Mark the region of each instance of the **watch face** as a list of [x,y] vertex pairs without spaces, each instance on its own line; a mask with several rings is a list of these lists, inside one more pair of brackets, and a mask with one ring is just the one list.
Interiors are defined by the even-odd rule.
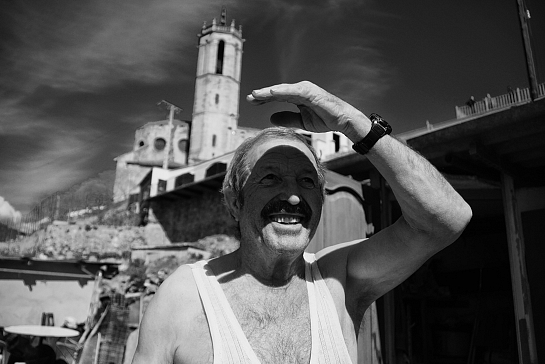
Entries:
[[385,135],[390,134],[392,130],[391,126],[383,119],[377,114],[373,113],[368,116],[372,124],[371,129],[367,135],[359,142],[354,144],[352,147],[355,151],[361,154],[366,154],[374,145],[379,139]]
[[372,121],[373,122],[373,126],[375,125],[379,125],[384,131],[382,135],[381,136],[392,133],[391,132],[392,130],[391,126],[379,115],[374,113],[370,115],[371,122]]
[[392,132],[392,128],[387,122],[382,119],[381,120],[379,123],[385,128],[385,134],[390,134]]

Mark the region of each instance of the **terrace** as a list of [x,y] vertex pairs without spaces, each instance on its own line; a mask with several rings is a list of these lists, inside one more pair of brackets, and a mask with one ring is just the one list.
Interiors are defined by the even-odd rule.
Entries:
[[[506,94],[494,97],[491,97],[488,93],[487,97],[477,101],[472,105],[456,106],[456,119],[461,119],[470,116],[481,115],[493,111],[499,111],[511,107],[527,103],[531,101],[530,92],[528,88],[521,89],[517,88]],[[545,83],[543,83],[538,85],[538,98],[545,97]]]

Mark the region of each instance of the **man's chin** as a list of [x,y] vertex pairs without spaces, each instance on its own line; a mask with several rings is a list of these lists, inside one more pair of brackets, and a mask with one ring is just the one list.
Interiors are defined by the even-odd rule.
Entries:
[[272,246],[279,250],[290,250],[301,251],[305,249],[309,242],[309,231],[301,224],[283,224],[274,222],[270,222],[263,231],[265,240]]
[[305,228],[302,223],[293,223],[289,224],[285,223],[280,223],[272,221],[268,223],[274,230],[280,234],[289,234],[287,235],[297,234],[301,233]]

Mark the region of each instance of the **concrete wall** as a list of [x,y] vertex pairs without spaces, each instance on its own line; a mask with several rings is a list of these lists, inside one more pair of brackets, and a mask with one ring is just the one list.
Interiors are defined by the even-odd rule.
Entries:
[[23,280],[0,280],[0,326],[40,324],[42,312],[50,312],[54,314],[55,326],[61,326],[67,316],[75,318],[77,322],[82,322],[86,319],[91,299],[94,282],[89,280],[83,287],[76,281],[38,281],[30,288],[24,285]]

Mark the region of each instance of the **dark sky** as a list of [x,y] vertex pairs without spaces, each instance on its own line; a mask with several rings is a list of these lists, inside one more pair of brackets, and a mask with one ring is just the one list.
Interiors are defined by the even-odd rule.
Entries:
[[[395,134],[455,118],[455,105],[463,105],[472,94],[477,99],[504,94],[508,87],[528,88],[525,58],[518,17],[516,0],[373,1],[369,0],[138,0],[96,1],[50,0],[46,1],[0,0],[0,216],[13,216],[27,212],[44,197],[115,167],[114,158],[131,150],[135,129],[147,122],[167,118],[167,113],[155,106],[158,101],[165,99],[183,108],[180,119],[191,119],[197,56],[197,35],[203,22],[219,16],[223,5],[227,8],[227,21],[234,19],[243,26],[244,46],[241,99],[253,89],[284,82],[310,80],[368,113],[377,112],[390,122]],[[545,0],[524,0],[531,16],[529,21],[539,84],[545,82]],[[267,126],[269,114],[288,105],[251,106],[241,101],[239,125],[262,128]]]

